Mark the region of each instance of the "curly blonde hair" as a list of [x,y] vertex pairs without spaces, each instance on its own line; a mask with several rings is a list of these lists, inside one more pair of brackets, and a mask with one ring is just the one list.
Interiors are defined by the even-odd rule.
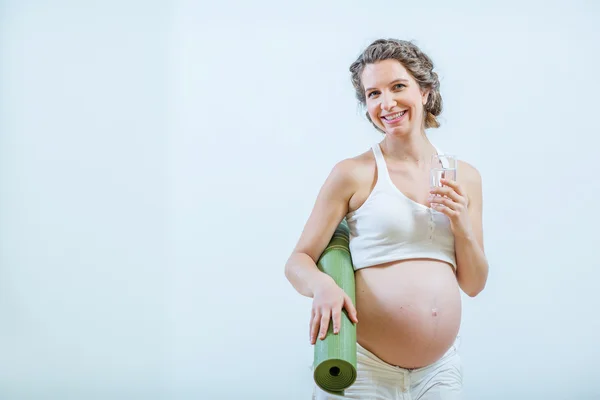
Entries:
[[[361,79],[361,75],[366,65],[389,59],[397,60],[404,66],[417,82],[422,90],[429,90],[428,100],[424,106],[424,128],[438,128],[440,124],[436,117],[442,113],[442,98],[439,90],[440,86],[438,74],[433,71],[434,65],[431,59],[413,43],[409,41],[394,39],[378,39],[371,43],[351,65],[349,69],[351,76],[352,83],[355,89],[356,97],[362,105],[366,107],[366,99]],[[371,122],[376,129],[382,132],[380,128],[371,121],[370,115],[366,112],[367,119]]]

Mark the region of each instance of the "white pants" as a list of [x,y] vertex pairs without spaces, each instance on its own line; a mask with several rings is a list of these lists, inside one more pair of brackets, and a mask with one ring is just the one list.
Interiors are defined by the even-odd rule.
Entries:
[[416,369],[406,369],[388,364],[361,346],[357,343],[357,378],[354,384],[346,390],[343,397],[327,393],[315,385],[314,389],[313,400],[357,399],[372,400],[456,400],[461,399],[462,387],[462,366],[455,342],[442,358],[428,366]]

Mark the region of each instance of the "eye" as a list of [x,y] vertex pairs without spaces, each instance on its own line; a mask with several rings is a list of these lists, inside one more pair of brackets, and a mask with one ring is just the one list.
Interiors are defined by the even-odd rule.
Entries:
[[373,91],[369,93],[367,97],[370,97],[368,98],[373,97],[371,96],[378,93],[377,91]]
[[397,84],[396,85],[395,83],[394,88],[400,88],[407,87],[403,84],[399,83]]

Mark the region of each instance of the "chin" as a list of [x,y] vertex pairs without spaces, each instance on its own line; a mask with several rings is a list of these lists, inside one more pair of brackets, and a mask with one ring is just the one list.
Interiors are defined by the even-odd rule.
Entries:
[[404,127],[395,127],[393,128],[389,128],[385,129],[386,134],[388,134],[392,136],[396,136],[400,137],[408,135],[410,135],[411,130]]

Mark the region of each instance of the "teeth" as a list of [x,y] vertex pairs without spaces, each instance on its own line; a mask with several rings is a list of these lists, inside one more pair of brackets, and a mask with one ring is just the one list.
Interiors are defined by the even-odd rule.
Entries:
[[405,111],[394,114],[385,116],[384,118],[388,120],[393,120],[398,118],[402,116],[407,111]]

